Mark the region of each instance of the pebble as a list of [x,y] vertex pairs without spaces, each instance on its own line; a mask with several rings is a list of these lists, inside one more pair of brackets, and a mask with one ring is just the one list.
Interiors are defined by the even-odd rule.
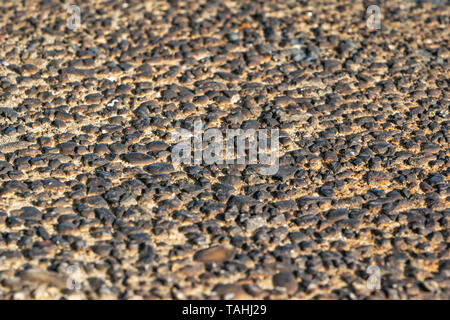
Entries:
[[151,156],[150,155],[136,152],[131,152],[122,155],[122,159],[127,162],[131,164],[138,165],[146,165],[152,163],[155,159]]
[[286,293],[290,295],[295,293],[298,289],[298,284],[296,280],[296,279],[291,272],[281,272],[276,274],[275,274],[272,279],[273,285],[275,288],[280,287],[286,290]]
[[154,164],[148,165],[143,168],[149,173],[152,174],[165,174],[170,173],[174,171],[173,165],[169,163],[156,163]]
[[227,300],[244,299],[248,299],[249,297],[242,285],[232,284],[218,284],[213,288],[213,292],[217,293],[221,299]]
[[29,269],[20,273],[20,277],[21,281],[28,283],[42,284],[44,285],[53,286],[59,288],[67,288],[67,282],[66,278],[55,272],[33,269]]
[[249,219],[245,222],[245,227],[248,232],[252,232],[262,227],[266,224],[266,222],[264,218],[259,216],[256,216]]
[[[12,2],[16,14],[4,16],[9,22],[2,30],[0,93],[0,263],[0,298],[5,299],[39,299],[47,294],[49,299],[253,299],[448,299],[449,171],[448,146],[448,42],[441,28],[446,22],[441,0],[407,7],[393,1],[383,13],[383,21],[396,21],[395,29],[370,32],[355,7],[332,2],[301,10],[284,1],[246,1],[237,5],[230,2],[203,1],[186,4],[172,0],[168,6],[149,6],[141,1],[128,1],[126,6],[83,6],[81,29],[65,32],[65,8],[51,1],[3,1],[0,10],[8,14]],[[199,119],[206,129],[279,130],[279,169],[272,175],[262,175],[258,164],[172,163],[173,131],[183,128],[190,132]],[[367,290],[368,266],[382,268],[382,290]],[[83,280],[83,290],[68,290],[66,283],[69,267],[76,267]]]
[[205,263],[222,263],[228,260],[232,259],[235,253],[235,248],[228,246],[216,246],[209,248],[198,251],[194,255],[194,260]]

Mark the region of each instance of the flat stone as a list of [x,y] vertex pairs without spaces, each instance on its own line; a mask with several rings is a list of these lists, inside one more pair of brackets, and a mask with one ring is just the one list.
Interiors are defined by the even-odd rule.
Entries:
[[169,147],[168,144],[162,141],[153,141],[155,142],[151,142],[146,146],[148,151],[153,151],[151,152],[157,151],[161,151],[165,150]]
[[41,220],[42,216],[42,212],[36,208],[34,207],[23,207],[19,210],[23,213],[20,214],[20,218],[24,219]]
[[122,159],[127,162],[134,165],[147,165],[153,162],[154,158],[151,156],[147,154],[136,152],[132,152],[121,155]]
[[216,293],[220,296],[220,298],[225,300],[240,299],[249,299],[250,296],[247,294],[242,285],[234,284],[219,284],[214,287],[212,291]]
[[235,252],[235,248],[230,246],[215,246],[210,248],[201,250],[195,253],[194,260],[205,263],[221,263],[225,261],[229,260],[233,257]]
[[144,171],[145,170],[151,174],[166,174],[170,173],[174,171],[173,165],[169,163],[156,163],[154,164],[148,165],[144,167]]
[[31,269],[24,271],[20,274],[20,278],[27,283],[33,283],[46,285],[56,287],[62,289],[67,287],[67,278],[55,272],[51,271],[40,270],[34,269]]
[[266,222],[264,218],[260,216],[256,216],[252,217],[245,222],[245,225],[246,231],[251,232],[255,231],[257,229],[266,225]]

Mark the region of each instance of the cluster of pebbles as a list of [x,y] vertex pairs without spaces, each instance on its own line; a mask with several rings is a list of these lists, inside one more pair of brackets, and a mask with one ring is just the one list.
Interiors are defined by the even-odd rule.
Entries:
[[[368,30],[366,8],[373,3],[368,1],[224,0],[163,1],[119,0],[92,1],[22,0],[1,0],[0,13],[0,299],[450,299],[449,68],[449,8],[444,1],[377,1],[381,9],[381,30]],[[173,130],[190,127],[198,119],[208,128],[272,128],[280,130],[280,169],[275,175],[261,176],[253,165],[180,165],[171,160]],[[72,30],[67,25],[69,4],[80,5],[81,26]],[[371,266],[380,279],[381,289],[368,285]]]

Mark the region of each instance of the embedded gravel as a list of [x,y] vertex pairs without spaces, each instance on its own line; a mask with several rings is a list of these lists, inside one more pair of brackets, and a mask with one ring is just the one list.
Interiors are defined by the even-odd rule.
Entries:
[[[298,1],[291,0],[99,1],[72,1],[81,8],[81,26],[74,30],[67,27],[69,1],[44,0],[0,1],[0,299],[450,299],[450,232],[449,5],[444,1]],[[275,175],[260,175],[253,164],[175,164],[170,155],[175,143],[170,134],[179,128],[191,129],[197,119],[208,128],[280,129],[280,168]],[[381,30],[368,30],[366,8],[373,3],[381,7]],[[380,288],[372,287],[369,270],[379,270]]]

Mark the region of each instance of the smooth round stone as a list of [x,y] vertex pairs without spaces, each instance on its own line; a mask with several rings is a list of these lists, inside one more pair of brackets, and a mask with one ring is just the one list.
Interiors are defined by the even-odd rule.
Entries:
[[55,272],[51,271],[40,270],[34,269],[28,269],[30,270],[23,271],[20,275],[21,280],[27,283],[44,284],[55,287],[61,288],[65,288],[67,284],[66,279],[61,275]]
[[210,248],[201,250],[195,253],[194,260],[197,261],[207,263],[221,263],[227,260],[229,260],[233,257],[235,252],[235,248],[228,246],[216,246]]
[[173,165],[169,163],[157,163],[149,165],[143,168],[151,174],[165,174],[170,173],[174,171]]
[[292,294],[296,292],[298,288],[298,284],[295,278],[291,272],[281,272],[273,276],[272,280],[274,287],[280,287],[285,288],[288,294]]
[[131,164],[138,165],[146,165],[152,163],[155,159],[151,156],[143,153],[135,152],[132,152],[122,155],[122,159],[127,162]]

